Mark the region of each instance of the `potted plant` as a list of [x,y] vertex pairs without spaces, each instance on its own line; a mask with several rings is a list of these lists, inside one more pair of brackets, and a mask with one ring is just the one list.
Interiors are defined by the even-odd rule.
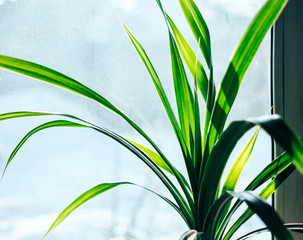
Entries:
[[[92,129],[107,136],[129,150],[151,169],[169,191],[172,196],[164,196],[146,187],[142,188],[154,193],[176,210],[190,229],[180,239],[201,239],[205,240],[222,239],[230,239],[237,230],[255,213],[263,220],[267,227],[258,231],[270,230],[278,239],[291,239],[291,234],[287,229],[302,229],[300,224],[285,225],[270,205],[265,201],[292,172],[296,167],[303,174],[303,145],[300,139],[285,123],[280,117],[276,115],[232,122],[229,126],[225,126],[226,120],[236,97],[243,78],[265,35],[287,4],[288,0],[267,0],[250,24],[234,53],[219,87],[214,85],[210,36],[208,27],[200,11],[193,0],[178,0],[181,6],[188,23],[191,28],[206,64],[201,62],[171,18],[165,13],[160,0],[156,0],[162,13],[168,29],[171,62],[177,108],[177,118],[173,110],[158,76],[144,49],[127,27],[121,22],[126,33],[151,77],[170,122],[180,147],[187,172],[181,173],[142,128],[107,99],[83,84],[63,74],[44,66],[21,59],[0,55],[0,67],[61,87],[90,99],[118,115],[148,141],[149,147],[144,146],[103,127],[69,114],[58,114],[43,112],[32,112],[28,111],[4,113],[0,115],[0,120],[5,120],[22,117],[57,116],[58,120],[51,121],[38,126],[25,135],[13,151],[7,162],[4,173],[23,144],[34,134],[44,129],[56,127],[78,127]],[[237,182],[253,148],[260,128],[264,129],[274,140],[284,148],[285,152],[271,163],[241,192],[234,192]],[[130,182],[101,183],[86,191],[62,211],[47,232],[45,236],[55,228],[72,212],[89,200],[109,190],[122,185],[136,185]],[[221,178],[232,151],[241,137],[254,126],[258,126],[255,133],[234,164],[226,179]],[[243,202],[247,202],[249,208],[231,225],[229,225],[231,217]],[[203,120],[200,112],[200,94],[205,101],[206,109]],[[189,82],[184,62],[192,76],[192,83]],[[259,195],[253,193],[256,189],[260,190]],[[240,239],[246,239],[252,232]],[[234,198],[238,200],[234,203],[230,202]]]

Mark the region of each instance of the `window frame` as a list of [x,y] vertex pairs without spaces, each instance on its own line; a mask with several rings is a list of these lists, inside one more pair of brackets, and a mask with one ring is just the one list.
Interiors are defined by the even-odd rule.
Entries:
[[[288,4],[274,26],[272,32],[272,64],[271,93],[273,112],[282,116],[283,118],[292,129],[302,137],[303,135],[303,96],[302,92],[303,86],[303,68],[299,65],[303,63],[303,47],[301,43],[303,42],[303,28],[301,27],[303,23],[303,0],[290,0]],[[279,188],[275,195],[274,204],[282,219],[286,222],[298,223],[303,222],[303,207],[301,203],[303,202],[303,176],[296,170]],[[279,155],[282,151],[278,146],[273,145],[273,156]],[[301,239],[302,235],[294,233],[294,239],[297,240]]]

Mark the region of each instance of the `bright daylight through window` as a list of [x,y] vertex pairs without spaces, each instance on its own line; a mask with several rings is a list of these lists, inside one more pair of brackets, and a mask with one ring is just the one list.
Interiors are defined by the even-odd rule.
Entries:
[[[119,21],[117,15],[142,45],[159,76],[174,112],[177,113],[168,33],[164,18],[156,0],[66,1],[52,0],[0,0],[0,54],[26,60],[46,66],[79,81],[103,96],[133,119],[153,140],[172,163],[185,175],[186,171],[179,144],[150,76]],[[8,167],[0,186],[0,240],[18,240],[41,239],[62,210],[84,192],[99,184],[125,181],[134,182],[171,198],[169,192],[147,166],[129,151],[106,136],[87,128],[57,127],[41,131],[28,139],[20,149]],[[177,240],[188,228],[180,215],[168,204],[157,196],[136,186],[121,186],[90,200],[77,209],[45,238],[49,240],[56,239],[115,239],[119,237],[148,240]],[[116,132],[122,136],[147,146],[147,142],[119,116],[89,99],[53,85],[0,69],[0,112],[34,111],[70,114]],[[200,0],[196,2],[208,26],[210,34],[214,82],[217,88],[223,77],[233,52],[252,19],[263,5],[265,0]],[[245,76],[227,122],[266,115],[271,111],[269,91],[270,61],[270,36],[268,32]],[[46,122],[56,120],[56,115],[43,117],[11,119],[0,123],[0,160],[1,174],[12,151],[19,142],[29,131]],[[238,183],[236,190],[243,190],[247,185],[271,160],[271,138],[261,129],[255,147]],[[162,0],[163,8],[175,23],[201,61],[209,77],[207,65],[177,0]],[[229,158],[236,160],[256,129],[254,128],[243,137]],[[253,218],[233,236],[240,236],[263,225],[259,219]],[[200,108],[201,123],[204,123],[205,108]],[[190,71],[186,68],[192,90],[194,86]],[[199,93],[199,101],[204,102],[203,96]],[[229,171],[234,160],[226,167]],[[264,234],[260,239],[271,236]]]

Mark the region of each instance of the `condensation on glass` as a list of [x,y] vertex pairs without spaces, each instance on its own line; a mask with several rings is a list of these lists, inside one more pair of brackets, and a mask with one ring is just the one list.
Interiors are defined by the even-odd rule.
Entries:
[[[167,30],[155,0],[145,0],[80,1],[36,0],[0,0],[0,53],[32,61],[52,68],[84,83],[107,98],[129,115],[158,143],[160,147],[178,167],[182,168],[180,153],[168,120],[149,76],[132,47],[115,14],[119,16],[143,45],[161,79],[170,99],[173,99],[171,71]],[[47,129],[32,137],[24,146],[9,167],[0,187],[0,240],[13,240],[38,239],[42,237],[59,212],[83,192],[102,182],[123,181],[131,181],[169,195],[146,166],[120,146],[104,136],[87,129]],[[76,211],[49,235],[48,239],[107,239],[125,236],[137,239],[165,239],[175,240],[187,229],[181,218],[165,203],[157,197],[133,186],[127,186],[107,193],[90,201]],[[42,82],[0,70],[0,112],[27,110],[70,113],[118,132],[122,135],[144,143],[142,139],[122,120],[92,101]],[[209,26],[212,39],[212,50],[216,83],[222,78],[232,52],[248,24],[264,1],[246,0],[201,0],[197,2]],[[267,114],[270,110],[268,84],[270,43],[268,36],[248,72],[228,121]],[[41,118],[12,120],[0,123],[0,165],[2,171],[11,151],[26,133],[36,126],[52,118]],[[192,45],[193,49],[197,48],[177,1],[165,0],[163,6]],[[254,152],[252,157],[257,158],[260,163],[270,160],[270,153],[266,148],[271,142],[262,132],[257,143],[258,153]],[[258,171],[259,167],[252,164],[245,169],[245,175],[251,171]],[[250,137],[245,136],[243,142],[239,143],[240,150]],[[241,179],[240,185],[245,186],[246,179]],[[239,152],[235,151],[231,157],[235,158]]]

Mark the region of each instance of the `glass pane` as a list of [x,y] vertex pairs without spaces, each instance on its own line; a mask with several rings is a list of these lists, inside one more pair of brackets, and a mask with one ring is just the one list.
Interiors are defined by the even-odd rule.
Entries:
[[[114,13],[118,15],[143,45],[151,60],[173,104],[173,96],[168,38],[166,26],[155,1],[139,0],[113,0],[107,3],[103,1],[13,0],[0,0],[0,53],[28,60],[47,66],[74,78],[100,93],[120,108],[145,130],[177,167],[184,168],[177,142],[163,108],[148,74],[140,61]],[[59,213],[76,198],[85,191],[102,182],[129,181],[146,186],[165,195],[170,196],[161,183],[143,163],[118,144],[94,131],[85,129],[58,128],[41,131],[26,142],[9,167],[0,186],[0,238],[4,240],[10,239],[23,240],[41,238]],[[124,236],[137,239],[177,239],[187,229],[180,216],[158,197],[135,186],[127,186],[118,188],[87,202],[62,223],[47,239],[112,239]],[[113,130],[124,136],[146,145],[142,138],[124,121],[99,105],[85,98],[47,84],[0,69],[1,100],[0,105],[1,113],[13,111],[28,110],[69,113]],[[211,34],[215,79],[217,84],[222,77],[233,50],[254,15],[265,1],[247,0],[205,0],[197,2],[209,26]],[[268,35],[247,74],[247,75],[228,121],[267,114],[270,109],[268,88],[270,40]],[[40,118],[31,119],[18,119],[2,122],[0,126],[0,163],[3,170],[10,153],[26,133],[38,125],[55,118]],[[270,139],[262,132],[252,157],[258,160],[258,165],[253,159],[244,174],[261,169],[261,164],[270,161]],[[162,4],[192,45],[193,49],[197,48],[177,1],[167,0]],[[231,158],[235,158],[251,136],[246,135]],[[240,184],[243,188],[249,179],[241,179]]]

